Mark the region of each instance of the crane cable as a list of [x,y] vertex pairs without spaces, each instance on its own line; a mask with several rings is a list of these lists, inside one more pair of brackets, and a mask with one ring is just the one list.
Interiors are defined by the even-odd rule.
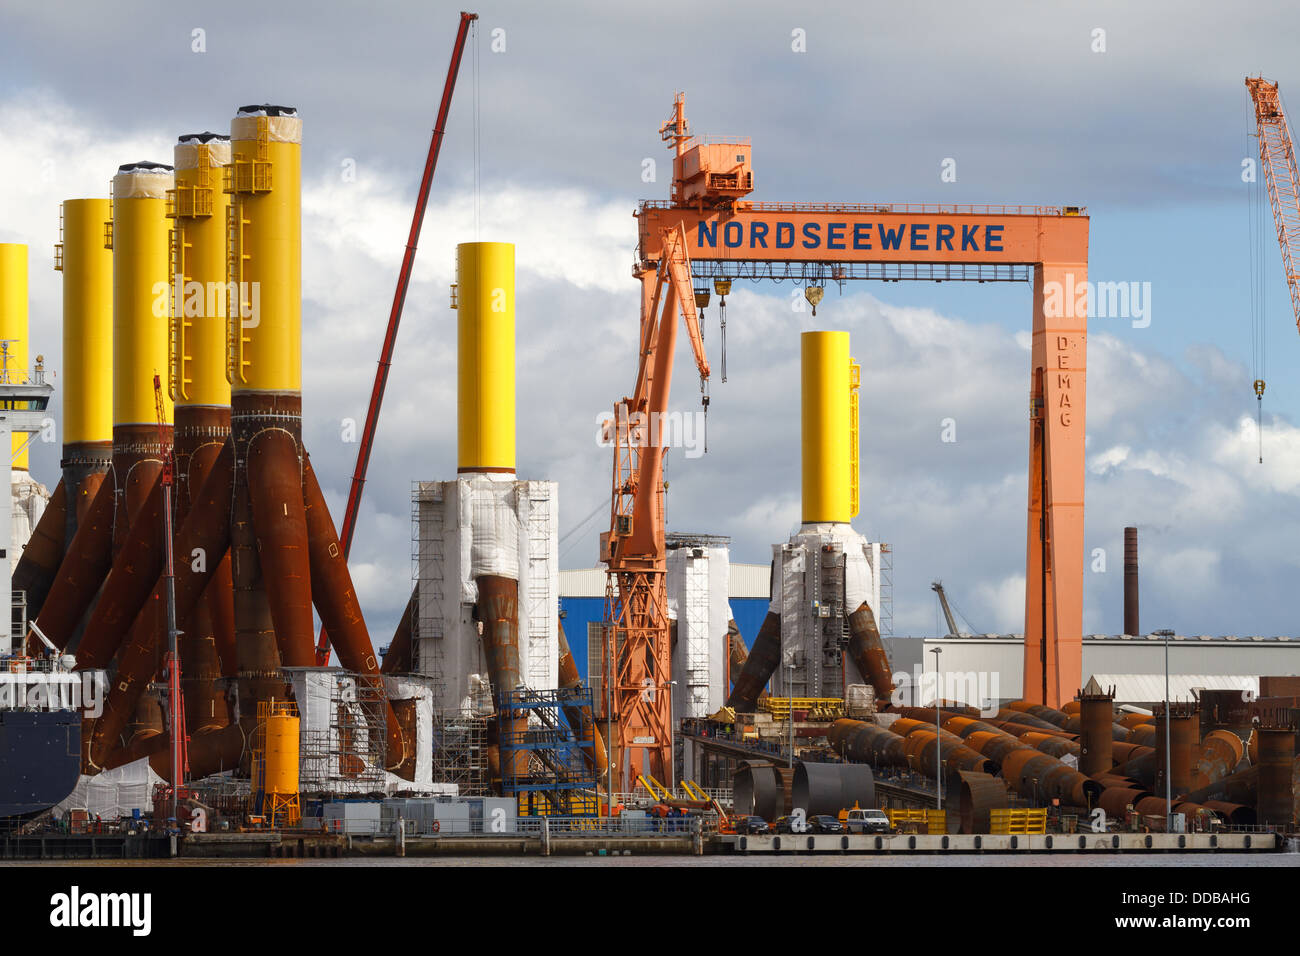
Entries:
[[1263,169],[1263,135],[1256,125],[1253,104],[1248,110],[1247,144],[1253,136],[1257,139],[1254,155],[1259,157],[1259,166],[1252,180],[1246,182],[1250,284],[1253,388],[1257,399],[1257,422],[1258,462],[1262,464],[1262,400],[1265,389],[1265,341],[1266,325],[1265,239],[1264,218],[1272,215],[1269,198],[1265,194],[1265,173]]

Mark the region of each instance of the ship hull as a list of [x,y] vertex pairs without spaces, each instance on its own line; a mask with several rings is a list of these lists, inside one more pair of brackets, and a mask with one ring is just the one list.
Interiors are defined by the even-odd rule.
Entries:
[[69,796],[78,782],[80,769],[81,718],[79,710],[56,711],[0,711],[0,819],[27,816],[44,812]]

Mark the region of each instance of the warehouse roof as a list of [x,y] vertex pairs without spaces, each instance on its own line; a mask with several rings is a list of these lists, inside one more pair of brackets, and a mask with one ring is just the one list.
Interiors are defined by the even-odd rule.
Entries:
[[[1169,698],[1176,701],[1198,699],[1200,690],[1238,690],[1252,694],[1252,699],[1259,694],[1259,677],[1239,675],[1203,675],[1169,674]],[[1161,674],[1094,674],[1093,679],[1103,687],[1114,687],[1116,701],[1159,701],[1165,699],[1165,676]]]

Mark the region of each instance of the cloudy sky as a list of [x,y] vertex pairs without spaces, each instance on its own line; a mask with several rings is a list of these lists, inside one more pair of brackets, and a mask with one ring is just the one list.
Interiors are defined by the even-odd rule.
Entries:
[[[1270,220],[1252,230],[1240,164],[1255,151],[1245,75],[1262,73],[1289,91],[1300,86],[1293,50],[1300,14],[1279,2],[1201,11],[1186,3],[823,4],[692,3],[628,7],[596,3],[495,3],[482,7],[474,52],[467,53],[420,245],[353,555],[353,568],[376,642],[385,643],[410,589],[410,482],[455,474],[454,315],[447,306],[456,242],[480,237],[517,243],[520,473],[560,481],[563,567],[592,566],[607,499],[610,459],[594,440],[594,417],[633,387],[638,292],[630,276],[637,199],[667,197],[669,158],[656,133],[681,89],[696,132],[751,136],[758,201],[1083,204],[1091,213],[1091,278],[1150,284],[1150,325],[1096,318],[1089,336],[1087,550],[1105,549],[1106,571],[1086,573],[1084,632],[1116,632],[1121,624],[1122,526],[1141,528],[1143,626],[1192,633],[1295,633],[1289,594],[1300,571],[1293,529],[1300,491],[1300,389],[1292,381],[1300,351]],[[36,3],[0,2],[0,240],[31,244],[32,346],[60,368],[60,285],[50,265],[61,199],[103,195],[118,164],[142,158],[169,162],[177,134],[225,128],[238,105],[266,101],[298,106],[304,119],[304,432],[338,519],[357,448],[340,440],[342,419],[362,419],[459,10],[440,3]],[[828,292],[816,318],[792,309],[790,284],[744,284],[728,299],[728,382],[713,384],[706,457],[669,456],[669,528],[731,535],[734,561],[763,562],[798,523],[798,332],[813,328],[848,329],[862,370],[862,532],[895,548],[895,633],[932,634],[938,617],[928,582],[938,577],[978,631],[1023,629],[1030,294],[1027,284],[863,283]],[[1263,465],[1256,461],[1251,287],[1263,288],[1268,348]],[[684,344],[673,407],[691,411],[698,397]],[[32,455],[38,478],[57,480],[57,446]],[[1252,241],[1263,248],[1261,285],[1252,286]],[[719,348],[715,307],[705,317],[715,366]],[[477,235],[474,138],[476,100],[480,147]],[[643,159],[658,161],[658,182],[642,182]],[[940,441],[943,419],[955,419],[957,442]],[[940,178],[946,159],[956,160],[956,182]]]

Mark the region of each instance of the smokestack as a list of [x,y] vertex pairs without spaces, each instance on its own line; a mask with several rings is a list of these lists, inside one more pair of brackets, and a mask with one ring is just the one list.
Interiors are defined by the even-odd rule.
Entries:
[[1139,615],[1139,589],[1137,531],[1137,527],[1125,527],[1124,532],[1124,634],[1136,636],[1140,634]]
[[848,523],[859,511],[857,472],[857,427],[855,379],[856,367],[849,356],[849,332],[815,331],[801,334],[802,521],[805,525],[820,523]]

